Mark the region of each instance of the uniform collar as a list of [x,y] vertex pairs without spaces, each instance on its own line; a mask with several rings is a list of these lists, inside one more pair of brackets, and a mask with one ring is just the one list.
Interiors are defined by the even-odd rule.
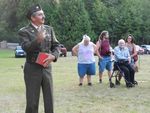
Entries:
[[37,29],[42,26],[38,26],[33,23],[30,24],[36,29]]

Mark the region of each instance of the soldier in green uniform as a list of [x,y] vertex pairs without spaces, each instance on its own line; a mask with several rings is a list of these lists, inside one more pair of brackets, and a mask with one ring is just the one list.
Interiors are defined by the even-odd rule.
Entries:
[[[56,38],[54,32],[53,28],[44,24],[45,18],[45,16],[43,11],[39,5],[35,5],[31,7],[30,7],[27,14],[27,18],[29,19],[30,23],[29,25],[20,29],[18,33],[21,41],[21,45],[23,49],[26,53],[26,60],[24,68],[24,77],[26,89],[26,109],[25,113],[38,113],[40,90],[42,88],[44,103],[45,113],[54,113],[53,108],[53,93],[51,65],[51,62],[56,62],[59,55],[59,51],[58,46],[59,48],[59,43]],[[40,65],[36,63],[36,60],[40,52],[45,52],[48,56],[43,62],[43,66]]]

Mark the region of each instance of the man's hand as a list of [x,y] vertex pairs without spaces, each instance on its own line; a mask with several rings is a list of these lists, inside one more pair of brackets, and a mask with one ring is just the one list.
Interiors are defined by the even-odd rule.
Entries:
[[43,61],[44,63],[44,67],[48,67],[48,66],[51,62],[55,60],[55,56],[51,54],[47,54],[49,55],[48,58],[47,58]]
[[37,38],[37,42],[40,43],[44,40],[46,35],[46,31],[42,28],[41,27],[38,29]]
[[129,65],[131,62],[131,57],[128,57]]

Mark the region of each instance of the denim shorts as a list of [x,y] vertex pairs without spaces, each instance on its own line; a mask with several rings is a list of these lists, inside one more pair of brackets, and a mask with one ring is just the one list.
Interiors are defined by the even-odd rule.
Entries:
[[94,63],[88,64],[82,64],[78,63],[78,74],[80,77],[84,77],[86,74],[89,75],[95,75],[96,71],[95,62]]
[[109,71],[113,70],[112,69],[112,65],[111,58],[110,56],[104,56],[102,60],[101,58],[98,63],[99,67],[99,72],[104,72],[105,70],[105,69]]

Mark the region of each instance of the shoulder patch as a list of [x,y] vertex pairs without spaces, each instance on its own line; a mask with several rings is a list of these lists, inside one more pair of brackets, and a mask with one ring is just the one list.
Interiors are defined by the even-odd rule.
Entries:
[[18,30],[21,31],[25,29],[27,27],[24,27],[20,29]]

